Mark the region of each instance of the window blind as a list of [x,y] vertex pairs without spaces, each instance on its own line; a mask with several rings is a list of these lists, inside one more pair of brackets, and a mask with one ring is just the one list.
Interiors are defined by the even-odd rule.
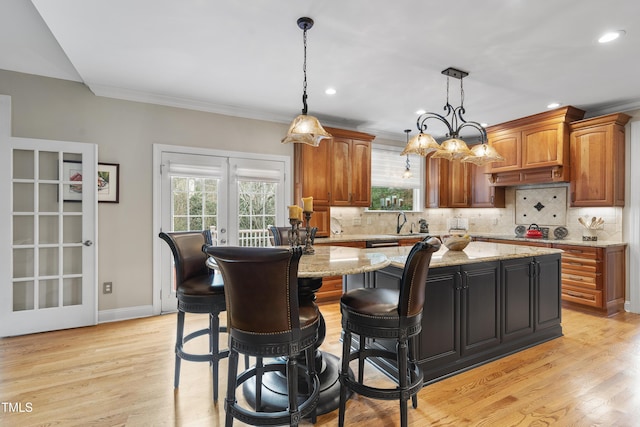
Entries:
[[411,189],[415,189],[420,188],[420,182],[422,158],[411,154],[409,158],[411,166],[412,178],[402,178],[406,167],[406,156],[400,156],[402,149],[399,147],[385,147],[375,146],[372,148],[371,161],[371,181],[373,187],[389,187]]

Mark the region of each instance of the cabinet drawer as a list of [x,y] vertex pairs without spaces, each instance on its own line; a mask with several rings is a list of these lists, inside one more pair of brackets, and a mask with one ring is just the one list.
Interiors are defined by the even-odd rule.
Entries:
[[602,306],[602,291],[596,290],[592,290],[570,287],[572,286],[567,286],[563,283],[561,292],[563,300],[594,307],[601,308]]
[[565,245],[555,244],[554,246],[565,251],[565,252],[562,256],[563,260],[566,258],[585,258],[589,259],[598,260],[598,248],[578,246],[569,246]]
[[594,274],[585,274],[575,273],[570,271],[562,270],[562,284],[565,285],[566,284],[574,286],[583,287],[594,289],[601,289],[601,280],[597,280],[602,276]]
[[569,257],[564,254],[562,256],[562,266],[563,270],[577,270],[581,272],[595,273],[601,271],[601,263],[593,259],[587,259],[575,257]]

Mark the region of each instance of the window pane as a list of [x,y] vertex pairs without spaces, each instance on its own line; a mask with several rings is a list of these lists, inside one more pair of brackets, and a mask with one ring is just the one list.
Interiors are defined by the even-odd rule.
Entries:
[[423,189],[424,184],[422,180],[424,159],[419,156],[410,156],[410,163],[411,178],[403,178],[407,165],[407,156],[400,156],[401,148],[388,146],[383,148],[374,146],[372,150],[371,168],[372,172],[371,204],[369,210],[420,210],[419,202]]

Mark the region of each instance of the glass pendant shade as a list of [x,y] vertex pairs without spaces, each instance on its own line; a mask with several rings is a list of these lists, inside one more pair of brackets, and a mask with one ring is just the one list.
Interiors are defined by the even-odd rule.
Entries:
[[442,158],[450,160],[460,160],[464,158],[473,155],[471,151],[463,140],[456,138],[452,138],[443,142],[439,150],[435,152],[432,158]]
[[419,133],[419,134],[411,138],[408,142],[401,154],[402,155],[411,154],[415,154],[423,156],[427,156],[429,154],[440,150],[440,146],[431,135],[423,133]]
[[499,154],[495,148],[485,143],[481,143],[474,146],[470,149],[472,155],[463,158],[462,161],[472,163],[478,166],[483,166],[489,164],[489,163],[505,161],[505,158]]
[[315,147],[319,146],[321,140],[327,138],[333,138],[322,126],[316,117],[304,114],[302,114],[293,119],[286,136],[282,139],[281,143],[304,143]]
[[408,179],[412,177],[413,175],[410,169],[407,167],[404,172],[402,176],[403,179]]

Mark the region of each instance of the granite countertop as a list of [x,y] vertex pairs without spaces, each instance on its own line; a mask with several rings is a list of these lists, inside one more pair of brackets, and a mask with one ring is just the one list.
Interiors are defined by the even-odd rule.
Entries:
[[[302,255],[298,272],[298,277],[321,277],[362,273],[377,270],[390,265],[400,268],[404,268],[406,258],[412,247],[404,246],[365,249],[335,246],[315,246],[315,255]],[[442,246],[440,250],[432,256],[431,267],[441,267],[527,257],[563,253],[560,249],[541,247],[535,247],[482,242],[472,242],[462,251],[451,251]]]
[[486,238],[506,240],[521,242],[534,242],[552,244],[561,244],[594,247],[608,247],[613,246],[626,245],[626,242],[604,240],[590,241],[584,241],[581,239],[547,239],[533,238],[517,237],[511,234],[472,233],[468,233],[473,237],[480,238]]
[[[462,251],[453,251],[449,250],[443,245],[439,251],[433,254],[430,267],[434,268],[508,259],[513,259],[552,254],[559,254],[563,252],[561,249],[516,245],[482,242],[472,242]],[[399,246],[397,247],[366,249],[361,249],[365,253],[377,253],[386,256],[390,261],[390,265],[399,268],[403,268],[408,254],[412,246]]]
[[[381,234],[341,234],[335,235],[325,238],[316,238],[315,243],[328,244],[346,242],[396,240],[423,238],[430,235],[438,237],[444,235],[452,234],[448,232],[437,231],[429,233]],[[532,242],[550,244],[561,244],[592,247],[608,247],[613,246],[626,245],[626,242],[601,240],[595,241],[584,241],[580,239],[541,239],[517,237],[512,234],[501,234],[468,232],[469,235],[475,238],[486,238],[506,240],[510,240],[516,242]]]

